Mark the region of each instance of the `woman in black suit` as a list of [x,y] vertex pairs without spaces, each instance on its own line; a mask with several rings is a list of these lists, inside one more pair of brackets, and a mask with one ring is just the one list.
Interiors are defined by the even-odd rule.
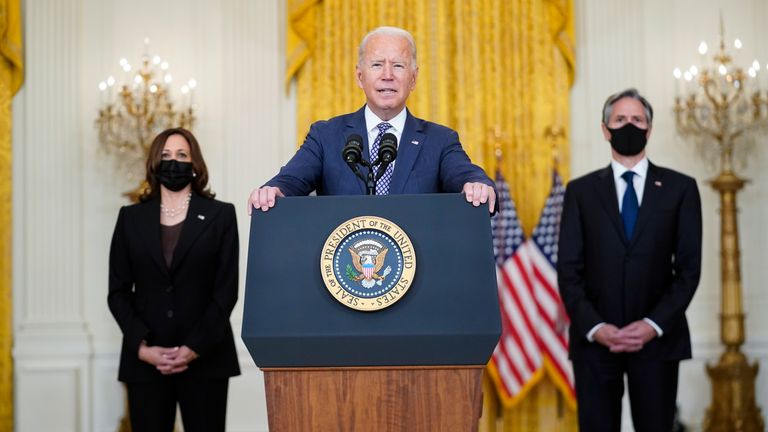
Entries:
[[178,403],[186,431],[224,431],[229,377],[240,373],[229,317],[237,299],[238,287],[238,235],[234,205],[215,200],[207,185],[208,172],[197,141],[190,132],[181,127],[160,132],[151,145],[146,165],[146,179],[149,185],[137,204],[124,207],[120,210],[110,249],[108,305],[123,333],[123,339],[118,379],[127,385],[130,417],[134,431],[172,432]]

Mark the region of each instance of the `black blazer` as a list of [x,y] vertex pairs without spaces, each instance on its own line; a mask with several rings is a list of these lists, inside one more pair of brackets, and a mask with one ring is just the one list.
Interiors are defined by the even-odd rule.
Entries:
[[162,375],[151,365],[138,359],[139,342],[146,340],[148,344],[167,347],[186,345],[200,356],[182,374],[192,377],[231,377],[240,373],[231,325],[229,318],[238,296],[238,233],[234,206],[193,194],[170,268],[166,264],[161,251],[159,198],[121,208],[111,243],[109,266],[109,307],[123,333],[123,340],[118,379],[125,382],[143,382],[161,379]]
[[700,196],[694,179],[672,170],[649,164],[643,197],[633,237],[626,239],[619,209],[611,166],[571,181],[566,188],[558,245],[558,280],[560,292],[570,319],[570,352],[572,359],[606,347],[586,340],[586,335],[597,323],[604,322],[621,327],[647,316],[664,331],[662,337],[653,339],[635,355],[662,360],[679,360],[691,357],[690,337],[685,312],[699,283],[701,260],[702,226]]

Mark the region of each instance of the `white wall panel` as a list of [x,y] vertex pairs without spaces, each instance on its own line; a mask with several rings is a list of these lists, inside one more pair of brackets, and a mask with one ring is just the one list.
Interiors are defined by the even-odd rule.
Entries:
[[83,257],[81,182],[80,122],[83,113],[79,105],[80,91],[79,78],[83,52],[80,42],[81,2],[34,1],[25,3],[25,87],[17,98],[14,126],[14,220],[14,243],[23,246],[14,248],[14,349],[16,396],[15,418],[17,430],[89,431],[90,394],[88,386],[90,346],[83,311],[84,290],[82,281]]
[[23,431],[77,432],[90,430],[88,423],[87,411],[90,400],[86,386],[87,366],[79,361],[60,358],[54,361],[25,361],[17,364],[16,377],[16,430]]

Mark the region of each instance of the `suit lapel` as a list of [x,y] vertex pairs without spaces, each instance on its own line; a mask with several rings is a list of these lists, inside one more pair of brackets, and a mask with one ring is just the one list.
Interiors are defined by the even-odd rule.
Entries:
[[171,267],[171,271],[175,270],[178,265],[183,259],[199,236],[212,222],[216,215],[215,208],[211,200],[199,196],[193,193],[191,198],[187,215],[182,228],[178,242],[174,251]]
[[599,182],[597,189],[601,199],[599,200],[603,206],[617,234],[625,245],[628,243],[624,231],[623,223],[620,216],[613,173],[610,165],[598,174]]
[[[343,140],[346,140],[351,134],[357,134],[361,136],[363,141],[363,149],[362,158],[368,160],[370,153],[368,139],[368,132],[366,129],[366,125],[364,112],[365,106],[349,116],[346,125],[347,130]],[[350,168],[349,173],[359,187],[361,194],[367,194],[366,184],[357,177]],[[361,173],[365,177],[367,174],[367,169],[361,169]]]
[[392,178],[390,185],[390,194],[402,194],[406,184],[421,149],[425,145],[426,137],[423,132],[421,126],[422,120],[415,118],[408,111],[404,129],[398,147],[398,152]]
[[160,200],[158,198],[149,201],[140,206],[139,234],[147,246],[150,255],[164,274],[168,275],[168,267],[163,257],[162,250],[160,228]]
[[642,203],[639,208],[638,217],[630,244],[636,242],[640,234],[647,224],[651,216],[655,211],[659,203],[662,190],[659,170],[655,166],[649,162],[648,170],[645,182],[643,193]]

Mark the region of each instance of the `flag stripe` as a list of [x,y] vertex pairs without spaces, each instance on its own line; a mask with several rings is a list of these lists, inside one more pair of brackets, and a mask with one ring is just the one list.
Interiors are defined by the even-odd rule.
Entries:
[[[529,317],[532,311],[524,306],[524,302],[521,298],[521,289],[512,289],[506,290],[503,296],[505,307],[508,313],[508,319],[514,324],[510,327],[510,331],[520,336],[518,342],[521,348],[524,348],[522,354],[526,360],[527,366],[532,370],[537,369],[539,365],[533,363],[539,356],[535,355],[538,344],[535,334],[535,330]],[[501,273],[505,284],[510,287],[519,287],[521,284],[520,279],[522,275],[517,271],[508,272],[502,269]],[[516,264],[504,266],[508,269],[511,267],[515,270],[519,270]]]
[[520,367],[525,367],[529,370],[534,370],[538,367],[534,364],[534,359],[529,353],[532,347],[534,350],[537,345],[532,339],[530,333],[526,332],[520,324],[520,316],[523,314],[511,298],[510,293],[506,292],[501,294],[503,309],[506,313],[502,320],[506,323],[504,330],[506,333],[506,337],[502,336],[502,341],[510,337],[518,347],[507,357],[511,358],[513,356],[521,358],[519,362]]

